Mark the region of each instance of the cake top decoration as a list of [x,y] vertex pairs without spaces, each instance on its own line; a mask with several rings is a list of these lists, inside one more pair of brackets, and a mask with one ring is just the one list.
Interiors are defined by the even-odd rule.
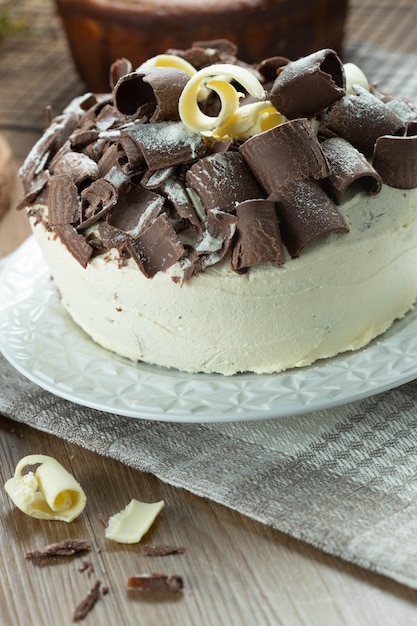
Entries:
[[286,255],[295,258],[313,241],[331,233],[345,234],[349,231],[337,209],[348,189],[357,184],[369,194],[378,194],[383,183],[400,188],[417,187],[417,107],[412,103],[379,93],[356,66],[343,64],[334,50],[325,49],[293,62],[281,57],[262,60],[256,67],[240,61],[231,42],[200,42],[186,51],[170,50],[147,61],[134,71],[126,58],[115,61],[110,71],[110,94],[88,94],[75,100],[62,114],[55,117],[28,156],[20,172],[26,194],[20,206],[43,205],[48,226],[85,268],[94,256],[118,249],[122,265],[130,256],[148,279],[176,265],[174,280],[186,280],[228,257],[233,270],[240,274],[261,263],[284,264]]

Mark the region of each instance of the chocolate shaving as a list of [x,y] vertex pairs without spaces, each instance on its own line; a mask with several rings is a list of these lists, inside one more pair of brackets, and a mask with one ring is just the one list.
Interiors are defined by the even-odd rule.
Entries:
[[173,554],[182,554],[185,552],[185,548],[168,545],[160,544],[162,545],[156,545],[144,544],[142,547],[142,552],[144,555],[154,557],[165,556]]
[[99,135],[99,131],[94,129],[88,129],[84,130],[79,128],[78,130],[74,131],[70,138],[71,145],[74,150],[83,150],[89,145],[93,143],[98,139]]
[[178,104],[179,98],[189,78],[184,71],[171,67],[157,67],[135,71],[121,77],[115,86],[113,91],[116,108],[124,115],[136,117],[143,114],[143,107],[151,104],[151,115],[149,121],[154,122],[165,120],[179,120]]
[[55,226],[59,224],[74,224],[80,220],[80,212],[78,194],[77,188],[71,176],[64,174],[58,176],[54,176],[50,179],[48,195],[48,220],[49,226]]
[[115,247],[120,253],[124,254],[125,248],[125,244],[128,238],[128,234],[108,224],[107,222],[102,221],[98,223],[97,228],[99,235],[101,241],[105,251]]
[[33,559],[43,559],[48,557],[65,556],[72,556],[79,553],[87,552],[91,550],[90,544],[84,540],[64,540],[60,542],[47,545],[41,548],[26,553],[26,559],[30,560]]
[[[207,227],[206,234],[196,248],[197,253],[201,256],[200,260],[201,266],[205,268],[220,262],[226,255],[230,248],[236,229],[236,225],[238,220],[237,216],[232,214],[215,209],[210,209],[207,215]],[[212,237],[207,237],[208,234]]]
[[348,233],[348,228],[332,201],[321,188],[318,183],[310,179],[292,181],[272,194],[269,199],[276,201],[281,234],[282,239],[292,258],[298,257],[307,244],[324,235],[331,233]]
[[144,175],[141,180],[141,185],[148,189],[156,189],[165,183],[165,182],[173,173],[176,167],[170,166],[151,172],[153,171],[148,170]]
[[324,180],[323,184],[327,192],[337,204],[341,203],[345,192],[353,183],[359,181],[362,187],[370,194],[376,195],[381,189],[382,185],[382,181],[380,176],[368,161],[365,156],[344,139],[340,138],[331,138],[324,141],[321,146],[326,157],[330,165],[331,171],[329,177]]
[[184,187],[178,179],[171,177],[165,180],[161,188],[161,191],[172,204],[179,217],[188,221],[198,232],[202,232],[202,226],[193,207],[188,195]]
[[181,122],[160,122],[153,124],[139,124],[121,131],[121,141],[124,147],[124,139],[128,136],[143,156],[149,169],[153,171],[174,165],[188,163],[203,157],[207,151],[200,133],[188,130]]
[[92,183],[92,184],[81,192],[81,221],[78,229],[82,230],[90,226],[95,223],[110,211],[116,205],[118,198],[118,194],[116,189],[112,183],[104,178],[100,178]]
[[37,201],[40,195],[46,188],[49,182],[50,178],[49,172],[47,170],[43,170],[34,178],[33,178],[30,184],[30,189],[19,202],[16,207],[17,210],[20,210],[28,206],[29,206]]
[[131,590],[155,592],[178,592],[182,591],[184,586],[182,575],[173,575],[169,576],[164,574],[156,573],[151,574],[137,575],[129,577],[127,583],[127,588]]
[[132,63],[128,60],[124,58],[121,58],[112,63],[110,67],[109,80],[110,89],[114,90],[113,89],[121,77],[132,72]]
[[122,134],[120,138],[120,146],[124,153],[119,155],[118,163],[127,174],[130,174],[136,171],[139,172],[145,172],[147,167],[146,163],[141,150],[136,141],[128,134]]
[[30,151],[19,171],[19,175],[22,180],[25,193],[31,191],[31,183],[34,177],[44,169],[52,152],[56,151],[59,142],[57,138],[63,136],[68,130],[68,117],[60,116],[54,120],[52,124],[48,127],[42,136]]
[[306,119],[302,118],[284,123],[249,139],[241,145],[240,151],[259,183],[268,194],[292,181],[307,178],[321,179],[327,177],[331,172],[325,156],[314,132]]
[[93,586],[90,590],[87,595],[80,603],[76,608],[73,615],[73,621],[75,622],[83,620],[87,616],[94,606],[100,596],[100,590],[101,582],[98,580],[96,580]]
[[330,49],[324,49],[280,67],[270,94],[270,100],[280,113],[291,119],[314,116],[340,98],[345,94],[345,77],[343,65],[336,52]]
[[184,253],[184,249],[179,239],[166,214],[162,214],[156,218],[154,222],[135,240],[131,240],[127,241],[126,248],[142,272],[147,278],[152,278],[158,271],[164,271],[170,267],[182,257]]
[[63,244],[64,244],[75,259],[85,268],[88,262],[92,256],[94,251],[93,247],[89,245],[83,235],[78,233],[72,225],[68,224],[54,225],[55,231]]
[[283,264],[285,259],[277,218],[275,202],[268,200],[249,200],[237,205],[236,210],[238,219],[237,228],[237,240],[232,252],[232,268],[237,272],[262,263],[272,263],[279,266]]
[[85,154],[71,151],[68,151],[55,162],[54,166],[49,169],[54,176],[65,174],[71,177],[77,186],[89,180],[94,180],[98,178],[99,173],[97,163]]
[[237,204],[247,199],[260,198],[265,196],[249,170],[242,156],[237,152],[222,152],[210,155],[192,165],[186,176],[186,182],[198,195],[206,211],[213,209],[219,209],[226,212],[233,212]]
[[132,186],[129,192],[122,195],[119,201],[112,211],[108,218],[108,224],[124,232],[133,238],[137,238],[147,227],[149,227],[161,212],[165,202],[164,198],[160,195],[137,186]]
[[376,142],[373,158],[373,165],[380,175],[384,183],[394,188],[407,189],[417,188],[417,124],[409,124],[407,128],[407,135],[401,137],[391,136],[383,136],[378,138]]
[[256,68],[259,73],[266,82],[275,81],[277,74],[278,70],[279,70],[290,62],[288,58],[281,56],[275,56],[263,60],[258,64]]
[[[97,164],[99,173],[99,178],[106,178],[108,173],[115,167],[119,172],[124,183],[127,179],[127,175],[118,167],[119,159],[121,155],[121,150],[119,144],[112,144],[105,149]],[[120,187],[122,184],[116,184],[112,181],[115,187]]]
[[320,132],[328,136],[339,136],[346,140],[367,156],[372,155],[377,138],[383,135],[394,135],[404,132],[404,123],[388,105],[359,85],[355,85],[354,88],[358,95],[346,95],[329,108],[323,117]]
[[167,53],[176,55],[184,59],[197,69],[213,64],[221,62],[234,62],[238,51],[237,46],[227,39],[217,39],[219,40],[199,41],[193,43],[191,48],[184,50],[172,49],[168,49]]

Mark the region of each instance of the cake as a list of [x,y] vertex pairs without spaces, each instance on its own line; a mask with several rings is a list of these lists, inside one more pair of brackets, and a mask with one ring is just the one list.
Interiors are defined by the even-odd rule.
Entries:
[[269,58],[254,65],[241,61],[232,43],[226,41],[155,56],[134,70],[127,59],[116,60],[110,70],[110,91],[106,94],[88,93],[74,100],[61,115],[55,116],[19,171],[26,191],[22,202],[65,307],[76,323],[97,343],[122,357],[184,371],[234,375],[242,372],[269,373],[310,365],[318,360],[366,346],[414,307],[417,292],[417,107],[405,98],[380,92],[355,65],[343,64],[335,50],[325,48],[296,60],[280,57]]
[[163,50],[189,48],[193,42],[225,38],[231,40],[238,46],[240,57],[248,62],[255,62],[260,59],[275,55],[285,55],[291,58],[297,58],[329,46],[337,51],[341,49],[348,2],[344,0],[335,1],[331,0],[55,0],[58,13],[62,21],[76,66],[88,89],[101,92],[108,88],[108,74],[112,62],[119,58],[127,58],[136,66]]

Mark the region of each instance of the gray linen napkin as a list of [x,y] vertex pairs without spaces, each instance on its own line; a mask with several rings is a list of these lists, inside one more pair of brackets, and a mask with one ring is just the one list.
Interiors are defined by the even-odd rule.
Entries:
[[[166,482],[222,504],[337,556],[416,588],[417,583],[417,381],[358,402],[301,416],[242,423],[179,424],[134,419],[101,412],[77,405],[44,391],[23,377],[0,356],[0,412],[14,420],[20,421],[143,471],[150,472]],[[363,45],[348,53],[348,60],[357,61],[366,72],[371,62],[374,67],[387,66],[387,54]],[[409,96],[417,95],[417,77],[406,85]],[[409,67],[415,68],[417,57],[409,57]],[[388,77],[397,80],[399,72],[392,72]]]

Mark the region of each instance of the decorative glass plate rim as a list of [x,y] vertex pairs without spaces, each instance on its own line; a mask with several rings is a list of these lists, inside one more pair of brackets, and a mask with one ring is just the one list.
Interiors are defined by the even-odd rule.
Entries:
[[134,418],[173,422],[223,422],[281,418],[333,407],[362,399],[393,388],[417,378],[417,309],[413,310],[396,323],[379,339],[375,340],[366,348],[321,361],[312,366],[271,375],[244,374],[228,377],[212,374],[191,374],[129,361],[98,346],[73,322],[60,303],[58,293],[33,235],[6,261],[0,275],[0,350],[13,367],[38,386],[62,398],[92,409]]

